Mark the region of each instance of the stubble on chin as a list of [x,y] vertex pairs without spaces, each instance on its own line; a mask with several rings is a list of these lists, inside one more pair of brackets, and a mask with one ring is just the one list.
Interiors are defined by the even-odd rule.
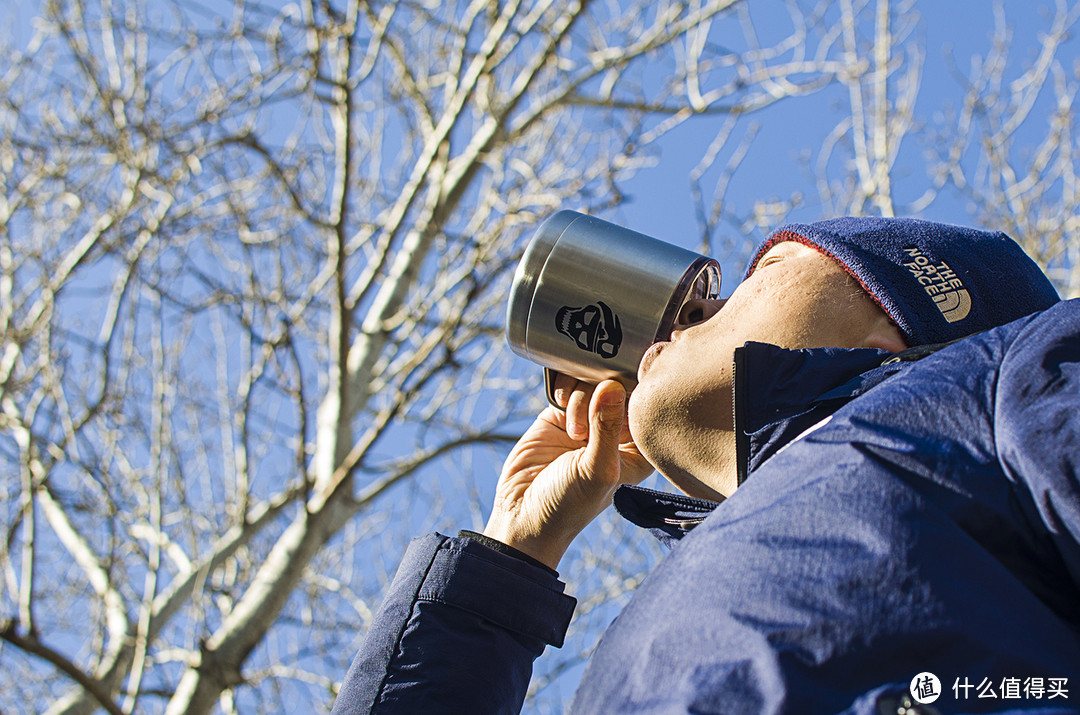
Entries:
[[630,433],[640,452],[669,482],[690,496],[719,500],[735,489],[728,487],[728,473],[733,465],[734,438],[729,425],[730,417],[722,419],[710,410],[702,416],[703,402],[711,402],[709,395],[696,393],[692,390],[656,390],[660,384],[647,381],[635,389],[631,395],[628,412]]
[[680,457],[685,451],[685,430],[688,416],[685,410],[647,384],[638,386],[631,395],[628,414],[630,433],[641,454],[662,474],[678,486],[679,476],[686,472]]

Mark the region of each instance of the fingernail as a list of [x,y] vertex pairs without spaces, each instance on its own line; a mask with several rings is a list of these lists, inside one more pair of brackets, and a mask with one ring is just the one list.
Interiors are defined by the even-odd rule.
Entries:
[[620,390],[613,390],[602,395],[599,399],[599,404],[604,407],[613,406],[621,406],[624,400],[625,393]]
[[621,425],[623,413],[623,407],[625,395],[622,391],[613,391],[601,396],[599,402],[599,418],[602,425],[609,427]]

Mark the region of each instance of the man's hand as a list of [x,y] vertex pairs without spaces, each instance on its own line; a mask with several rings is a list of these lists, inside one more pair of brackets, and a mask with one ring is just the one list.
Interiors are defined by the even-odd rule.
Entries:
[[[612,494],[619,485],[641,482],[653,469],[636,448],[626,428],[626,392],[620,383],[608,379],[593,388],[578,385],[567,398],[567,413],[547,407],[517,443],[504,464],[497,488],[493,510],[484,534],[526,553],[554,569],[574,538],[611,502]],[[583,414],[586,404],[588,418],[587,425],[573,424],[578,440],[567,434],[567,414]]]

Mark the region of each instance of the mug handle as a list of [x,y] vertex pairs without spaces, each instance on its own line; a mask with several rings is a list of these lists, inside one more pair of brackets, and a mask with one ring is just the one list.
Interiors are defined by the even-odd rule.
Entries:
[[[543,368],[544,374],[544,383],[545,395],[549,404],[556,409],[565,413],[565,408],[556,403],[554,392],[554,384],[556,376],[560,374],[558,371],[546,367]],[[627,388],[628,393],[630,388]]]
[[545,395],[549,404],[556,409],[560,411],[565,411],[565,409],[556,403],[554,392],[554,385],[556,372],[550,368],[544,367],[544,379]]

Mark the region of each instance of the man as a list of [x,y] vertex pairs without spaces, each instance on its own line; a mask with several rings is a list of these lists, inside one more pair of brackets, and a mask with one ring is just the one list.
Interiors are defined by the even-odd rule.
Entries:
[[[614,498],[617,510],[673,546],[598,644],[573,703],[574,712],[858,713],[977,712],[1040,708],[1039,712],[1077,712],[1080,684],[1080,305],[1062,302],[1037,266],[1005,235],[906,219],[850,218],[781,228],[756,252],[744,280],[726,301],[690,303],[670,339],[645,353],[629,403],[619,383],[556,385],[565,413],[547,408],[506,459],[486,532],[414,541],[344,683],[334,712],[513,712],[521,706],[535,656],[548,644],[560,645],[574,606],[554,571],[573,538]],[[686,495],[622,487],[642,480],[654,466]]]

